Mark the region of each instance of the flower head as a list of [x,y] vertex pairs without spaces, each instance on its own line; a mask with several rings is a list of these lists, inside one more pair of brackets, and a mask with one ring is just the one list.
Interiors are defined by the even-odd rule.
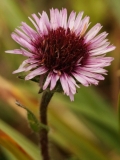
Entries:
[[88,31],[87,30],[89,26],[89,16],[82,17],[84,12],[80,12],[76,17],[76,13],[72,11],[67,19],[67,10],[65,9],[60,10],[56,9],[50,9],[50,20],[47,14],[43,11],[38,17],[36,14],[32,14],[33,19],[29,18],[34,25],[35,29],[33,29],[29,26],[26,23],[22,22],[21,26],[12,33],[12,38],[19,44],[23,47],[23,48],[6,51],[7,53],[20,54],[27,57],[27,58],[20,66],[17,70],[12,73],[26,72],[31,71],[25,78],[25,80],[29,80],[37,76],[40,76],[40,81],[42,81],[43,77],[47,77],[46,78],[43,85],[41,86],[43,90],[47,89],[49,87],[52,91],[58,83],[61,84],[63,90],[65,94],[69,96],[72,101],[76,92],[76,87],[80,88],[78,84],[88,86],[92,84],[97,85],[99,81],[104,79],[103,75],[105,75],[107,71],[103,68],[110,65],[113,58],[111,57],[105,57],[106,53],[111,51],[115,49],[115,46],[111,45],[106,38],[108,34],[105,32],[98,34],[102,26],[98,23],[94,26]]

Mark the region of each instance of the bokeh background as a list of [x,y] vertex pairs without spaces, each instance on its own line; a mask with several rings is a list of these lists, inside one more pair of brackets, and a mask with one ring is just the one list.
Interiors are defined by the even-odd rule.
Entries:
[[27,122],[27,118],[25,110],[16,106],[15,101],[17,100],[31,110],[36,116],[38,119],[38,108],[41,95],[38,94],[39,86],[33,82],[26,82],[17,78],[17,75],[13,75],[12,72],[18,68],[24,58],[23,56],[17,55],[6,54],[4,50],[9,50],[20,47],[11,39],[10,35],[16,27],[20,26],[21,21],[25,21],[32,26],[28,18],[33,13],[45,11],[49,14],[49,8],[67,8],[69,13],[73,10],[77,12],[84,11],[84,15],[90,16],[91,27],[99,22],[103,25],[102,31],[106,31],[109,33],[108,37],[112,44],[113,44],[117,47],[115,51],[107,54],[115,58],[110,67],[107,67],[108,71],[105,81],[100,82],[98,86],[92,86],[87,88],[81,87],[75,97],[75,102],[70,102],[68,97],[56,93],[49,106],[48,115],[50,131],[49,133],[50,145],[49,145],[51,156],[55,160],[120,160],[120,136],[119,129],[118,106],[119,78],[120,74],[119,65],[120,43],[120,0],[63,0],[59,1],[53,0],[0,0],[0,145],[0,160],[36,160],[40,159],[38,140],[37,134],[32,132]]

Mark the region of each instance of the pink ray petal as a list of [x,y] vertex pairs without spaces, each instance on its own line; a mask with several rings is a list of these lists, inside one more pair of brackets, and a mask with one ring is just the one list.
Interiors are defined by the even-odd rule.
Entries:
[[15,54],[22,54],[22,53],[21,49],[16,49],[12,50],[8,50],[4,52],[6,53]]
[[82,85],[87,86],[89,85],[85,78],[84,77],[84,76],[74,73],[71,74],[77,79],[77,81],[81,83]]
[[73,29],[75,20],[76,13],[72,11],[69,17],[68,22],[68,26],[70,29],[71,31]]
[[70,90],[69,96],[71,101],[74,101],[74,94],[70,93],[72,92]]
[[28,65],[29,59],[26,60],[22,62],[22,63],[17,70],[14,71],[13,74],[25,71],[25,67],[27,63]]
[[74,27],[74,31],[76,31],[79,27],[80,26],[82,17],[84,12],[80,12],[77,16],[75,20]]
[[62,11],[61,15],[62,13],[61,17],[62,17],[61,23],[61,27],[65,28],[66,30],[67,26],[67,10],[66,9],[62,9],[61,13]]
[[63,75],[65,74],[61,75],[60,80],[63,90],[66,95],[69,95],[69,90],[68,81],[67,83],[65,76]]
[[91,39],[95,37],[98,32],[99,32],[102,27],[101,24],[97,23],[99,24],[97,24],[90,29],[87,33],[84,38],[85,38],[85,43],[88,43]]
[[30,38],[21,31],[17,29],[15,29],[15,31],[18,35],[29,43],[31,42]]
[[25,79],[26,80],[28,80],[34,78],[36,76],[41,75],[47,72],[47,69],[43,67],[40,67],[38,68],[33,71],[31,71],[31,73],[26,76]]
[[56,85],[57,82],[59,78],[58,74],[54,74],[53,72],[51,79],[50,91],[51,90],[53,90]]
[[52,73],[50,72],[47,77],[43,86],[43,90],[45,90],[48,86],[50,83],[52,75]]

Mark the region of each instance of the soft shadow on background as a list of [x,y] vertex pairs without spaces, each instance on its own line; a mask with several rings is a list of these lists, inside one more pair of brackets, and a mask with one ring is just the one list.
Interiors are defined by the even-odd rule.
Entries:
[[16,27],[20,26],[21,21],[24,21],[32,26],[28,18],[33,13],[42,12],[44,9],[48,14],[50,8],[67,8],[69,13],[73,10],[77,12],[84,11],[84,16],[86,15],[90,16],[91,27],[99,22],[103,25],[102,31],[106,31],[109,33],[108,37],[112,44],[113,44],[117,47],[115,51],[107,54],[115,58],[110,67],[107,67],[108,71],[105,81],[99,83],[99,86],[95,87],[81,87],[75,97],[75,101],[71,102],[66,96],[58,94],[55,95],[50,103],[48,112],[50,131],[50,152],[54,160],[120,160],[120,138],[118,120],[118,111],[117,107],[119,87],[119,78],[120,74],[119,65],[120,43],[120,0],[114,0],[63,0],[59,1],[51,0],[5,0],[0,2],[0,144],[1,142],[0,151],[0,160],[37,160],[41,158],[39,154],[39,148],[37,140],[37,135],[31,131],[27,123],[26,115],[26,111],[16,106],[14,101],[18,100],[27,107],[38,117],[38,108],[40,99],[40,95],[38,95],[39,86],[33,82],[26,82],[17,78],[17,75],[13,75],[12,72],[18,68],[24,58],[23,56],[17,55],[6,54],[4,50],[11,50],[19,47],[11,38],[10,34],[13,32]]

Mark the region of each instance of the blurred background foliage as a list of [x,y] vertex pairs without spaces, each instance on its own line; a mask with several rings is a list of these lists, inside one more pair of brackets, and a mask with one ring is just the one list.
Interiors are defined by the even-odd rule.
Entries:
[[84,11],[84,15],[89,15],[91,20],[91,26],[95,25],[95,23],[100,22],[103,26],[103,31],[106,30],[109,34],[108,38],[118,48],[113,52],[108,54],[114,57],[115,59],[110,67],[108,67],[109,73],[106,77],[105,81],[101,82],[98,87],[81,87],[75,97],[75,102],[70,102],[68,98],[59,94],[55,94],[49,106],[48,114],[50,130],[49,137],[50,141],[49,145],[51,156],[55,160],[120,160],[120,139],[118,119],[118,111],[117,106],[119,87],[119,79],[120,73],[119,69],[120,39],[120,0],[60,0],[62,1],[50,0],[1,0],[0,3],[0,145],[0,160],[36,160],[41,159],[39,152],[38,138],[36,134],[31,131],[27,123],[26,112],[24,109],[20,108],[15,105],[15,100],[19,100],[24,105],[30,109],[36,116],[38,119],[38,108],[41,95],[37,95],[39,88],[34,82],[25,82],[16,78],[16,75],[12,75],[12,71],[17,69],[24,57],[16,55],[5,54],[3,51],[20,47],[11,39],[10,33],[14,31],[14,29],[20,25],[21,21],[26,21],[30,26],[31,24],[27,18],[33,13],[43,12],[41,11],[44,10],[48,13],[50,8],[67,8],[69,13],[72,9],[77,12]]

